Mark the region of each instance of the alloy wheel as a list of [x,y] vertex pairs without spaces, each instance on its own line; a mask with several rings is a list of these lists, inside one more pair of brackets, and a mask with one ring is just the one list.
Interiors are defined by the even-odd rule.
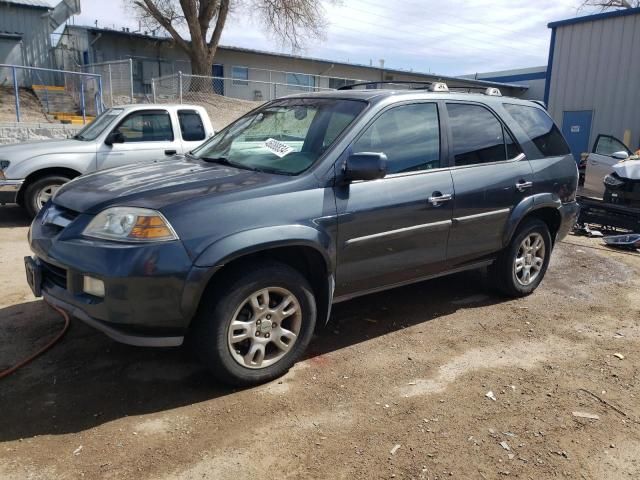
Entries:
[[269,287],[257,291],[248,296],[240,305],[232,317],[228,330],[228,346],[235,361],[244,367],[254,369],[260,369],[268,367],[279,361],[290,351],[297,340],[300,333],[302,322],[302,313],[300,303],[293,293],[286,289],[279,287]]
[[533,232],[526,236],[522,241],[518,249],[514,263],[514,271],[516,279],[522,286],[527,286],[534,282],[542,272],[545,260],[546,249],[544,239],[539,233]]

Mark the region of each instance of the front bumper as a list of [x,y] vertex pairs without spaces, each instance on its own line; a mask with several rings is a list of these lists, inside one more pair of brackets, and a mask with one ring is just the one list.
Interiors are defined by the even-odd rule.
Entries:
[[25,180],[0,180],[0,204],[11,204],[16,203],[18,194]]
[[556,241],[559,241],[565,238],[572,230],[577,222],[580,210],[580,205],[575,201],[571,202],[565,203],[558,208],[561,218],[560,225],[556,237]]
[[[183,295],[189,274],[192,270],[192,262],[180,241],[139,244],[128,244],[95,240],[82,237],[81,233],[92,217],[80,214],[65,228],[43,222],[44,215],[41,211],[33,221],[29,234],[30,245],[42,273],[41,287],[43,298],[122,343],[145,346],[173,346],[180,345],[191,320],[192,312],[184,312],[182,306]],[[83,292],[83,278],[86,274],[103,281],[105,286],[105,297],[99,297]]]

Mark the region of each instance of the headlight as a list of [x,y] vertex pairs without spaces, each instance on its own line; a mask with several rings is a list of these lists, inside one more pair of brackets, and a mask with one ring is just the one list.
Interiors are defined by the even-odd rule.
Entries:
[[5,177],[4,171],[9,167],[10,163],[9,161],[5,160],[0,160],[0,180],[6,180],[6,175]]
[[624,184],[625,182],[621,180],[617,177],[610,174],[609,174],[604,177],[604,184],[608,186],[614,187],[618,187]]
[[168,241],[179,239],[169,223],[160,212],[144,208],[128,207],[113,207],[100,212],[89,224],[83,232],[84,236],[103,239],[130,242]]

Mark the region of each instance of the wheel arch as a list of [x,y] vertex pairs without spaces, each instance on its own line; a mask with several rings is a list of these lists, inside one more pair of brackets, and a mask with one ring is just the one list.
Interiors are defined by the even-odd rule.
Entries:
[[[230,242],[237,247],[228,251],[221,245],[213,244],[199,256],[187,282],[183,296],[182,308],[186,318],[193,318],[195,315],[204,295],[209,291],[215,290],[225,279],[243,269],[267,260],[277,261],[297,270],[310,282],[316,300],[318,317],[317,325],[324,325],[329,317],[333,295],[335,255],[332,248],[324,242],[330,241],[327,237],[322,240],[297,237],[278,241],[274,240],[248,245],[240,239]],[[224,240],[229,245],[229,238]]]
[[26,190],[30,184],[37,180],[47,176],[60,175],[68,177],[71,179],[81,175],[81,172],[67,167],[49,167],[37,170],[36,170],[27,175],[17,195],[17,203],[22,204],[24,201],[24,195]]
[[556,236],[561,226],[562,218],[559,209],[562,205],[561,199],[550,194],[541,194],[529,197],[525,199],[514,208],[508,220],[503,239],[503,246],[507,246],[520,225],[528,218],[538,218],[548,226],[552,240],[555,243]]

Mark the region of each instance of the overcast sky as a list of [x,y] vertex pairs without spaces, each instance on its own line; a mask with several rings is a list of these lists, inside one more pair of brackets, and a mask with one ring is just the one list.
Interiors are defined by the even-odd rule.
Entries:
[[[455,75],[523,67],[546,65],[550,34],[547,24],[552,21],[575,17],[594,12],[587,10],[579,10],[580,0],[467,0],[459,2],[436,0],[344,0],[341,5],[326,5],[328,27],[325,40],[309,42],[298,54],[337,61],[379,65],[379,59],[384,59],[386,68],[402,69],[451,75]],[[262,28],[243,11],[237,11],[227,24],[221,43],[226,45],[289,53],[291,49],[284,46],[264,32]],[[129,0],[82,0],[82,13],[74,19],[75,24],[94,25],[97,19],[99,27],[128,27],[134,30],[139,25],[125,6]]]

